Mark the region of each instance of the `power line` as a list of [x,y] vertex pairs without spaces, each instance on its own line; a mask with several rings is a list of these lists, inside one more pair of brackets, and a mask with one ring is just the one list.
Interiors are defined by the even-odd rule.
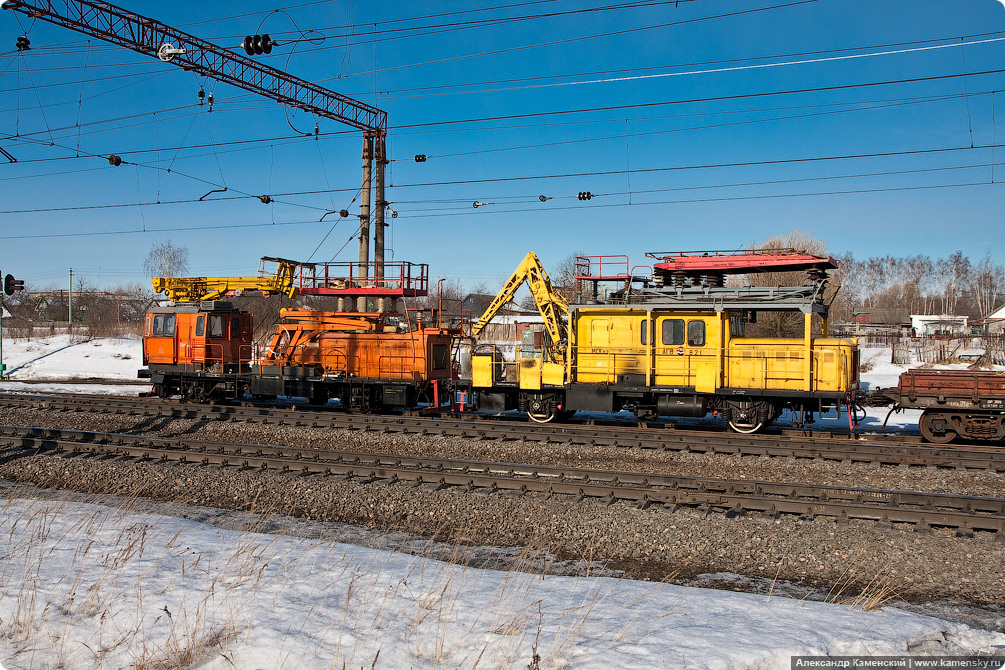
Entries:
[[417,183],[394,184],[393,188],[405,188],[492,183],[524,181],[565,178],[577,178],[603,176],[614,176],[628,174],[640,174],[728,168],[802,164],[816,162],[922,155],[927,154],[941,154],[958,151],[968,151],[997,148],[1005,145],[999,144],[990,144],[971,147],[967,146],[868,153],[751,161],[715,163],[649,168],[640,168],[570,173],[557,173],[545,175],[533,175]]
[[[680,186],[652,189],[633,189],[629,194],[633,195],[746,187],[757,186],[770,186],[835,180],[908,175],[988,168],[990,163],[975,164],[860,173],[779,179],[686,186]],[[470,198],[452,198],[436,200],[396,200],[396,204],[409,205],[465,203],[459,209],[466,211],[471,209]],[[496,202],[511,201],[515,204],[522,203],[540,202],[538,194],[515,196],[490,195],[485,197]],[[629,195],[628,191],[614,191],[593,194],[593,198]],[[576,194],[550,196],[548,200],[567,199],[576,199],[577,195]]]
[[[810,192],[811,193],[791,193],[682,199],[641,202],[603,203],[589,204],[590,208],[633,207],[720,202],[813,197],[840,195],[854,195],[889,192],[930,190],[984,186],[1002,186],[988,181],[978,181],[954,184],[888,187]],[[539,208],[502,209],[473,210],[469,207],[458,213],[442,212],[414,214],[402,213],[399,218],[411,219],[422,218],[457,216],[488,215],[523,213],[541,213],[574,209],[582,211],[582,206],[571,205],[550,208],[543,210]]]
[[[659,205],[690,204],[715,202],[761,200],[768,199],[813,197],[907,191],[914,191],[996,185],[986,181],[952,184],[823,191],[808,193],[794,193],[739,196],[727,196],[712,198],[680,199],[657,201],[607,204],[599,203],[591,203],[591,208],[632,207],[645,207]],[[261,228],[273,226],[293,226],[319,224],[319,221],[303,221],[293,221],[251,224],[247,223],[210,226],[205,225],[185,227],[173,226],[166,228],[149,228],[114,231],[94,231],[67,233],[53,233],[29,235],[4,235],[5,240],[24,239],[39,239],[89,237],[130,234],[168,232],[176,233],[215,230],[254,228]],[[537,212],[538,213],[549,213],[560,210],[583,209],[573,205],[546,209],[500,209],[485,211],[487,215]],[[406,219],[455,216],[472,216],[475,210],[469,210],[465,213],[441,213],[401,214]],[[478,215],[484,214],[479,210]]]
[[[793,164],[929,154],[941,154],[949,152],[993,149],[1002,146],[994,144],[974,147],[956,147],[916,150],[770,160],[636,169],[541,175],[463,180],[392,185],[388,188],[432,187],[571,178],[578,178],[682,171]],[[898,175],[982,167],[985,165],[970,165],[914,169],[835,176],[771,180],[745,183],[657,189],[647,192],[661,192],[709,188],[727,188],[757,185],[761,186],[831,179]],[[210,200],[194,199],[133,203],[124,203],[10,210],[0,210],[0,214],[23,214],[173,205],[219,202],[257,197],[245,192],[238,196],[221,196]],[[352,189],[327,189],[321,190],[286,192],[273,194],[273,198],[348,192]],[[276,201],[285,204],[321,211],[329,211],[329,208]],[[424,201],[403,201],[418,204]],[[516,198],[524,198],[529,196],[510,196]]]
[[578,114],[650,108],[672,105],[692,104],[777,96],[836,91],[889,85],[937,81],[953,79],[964,76],[972,77],[1003,73],[1005,69],[995,69],[972,73],[968,75],[958,74],[939,75],[853,84],[847,84],[775,91],[738,94],[676,100],[585,108],[570,110],[558,110],[440,121],[401,125],[396,128],[417,128],[500,121],[558,116],[572,114]]

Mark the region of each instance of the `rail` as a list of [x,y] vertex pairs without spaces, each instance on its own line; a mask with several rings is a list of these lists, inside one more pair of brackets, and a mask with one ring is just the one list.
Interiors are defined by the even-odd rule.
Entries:
[[576,467],[420,457],[237,443],[229,443],[15,426],[1,426],[0,443],[12,450],[59,453],[70,457],[96,455],[197,465],[211,465],[357,478],[365,482],[403,482],[488,491],[507,490],[522,494],[529,492],[626,502],[672,511],[682,507],[720,511],[730,518],[746,513],[774,516],[793,514],[804,518],[825,517],[914,524],[919,530],[934,526],[956,529],[959,536],[970,537],[977,531],[996,533],[997,542],[1005,535],[1005,498],[810,484],[801,484],[589,469]]
[[543,425],[481,419],[432,419],[395,415],[350,414],[332,411],[305,411],[302,407],[248,404],[206,404],[137,398],[8,393],[0,395],[0,406],[38,411],[80,412],[96,416],[107,414],[216,421],[258,422],[315,428],[356,430],[393,433],[426,433],[489,440],[517,440],[574,445],[596,446],[761,457],[803,458],[872,465],[900,465],[1005,472],[1005,448],[978,445],[952,448],[922,444],[918,435],[893,438],[889,435],[867,436],[810,429],[749,436],[676,427],[670,430],[663,422],[641,424],[613,421],[608,425],[591,421]]

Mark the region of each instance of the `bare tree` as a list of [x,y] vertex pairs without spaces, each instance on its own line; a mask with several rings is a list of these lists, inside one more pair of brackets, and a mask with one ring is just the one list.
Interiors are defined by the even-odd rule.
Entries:
[[573,299],[575,295],[579,293],[581,289],[576,279],[576,258],[582,256],[586,256],[585,252],[577,250],[564,258],[550,270],[548,272],[550,280],[554,289],[565,298],[569,300]]
[[908,283],[913,284],[916,288],[918,298],[916,303],[912,304],[911,309],[912,313],[929,314],[931,309],[930,300],[934,299],[932,294],[931,277],[934,271],[933,263],[929,257],[920,255],[904,259],[904,274]]
[[961,251],[957,251],[947,259],[939,259],[936,264],[936,274],[939,279],[942,296],[943,314],[955,314],[960,300],[969,288],[971,268],[969,260]]
[[[778,311],[766,311],[758,315],[758,324],[751,324],[747,331],[749,336],[779,337],[801,337],[803,333],[803,322],[801,314]],[[826,243],[810,234],[797,229],[783,235],[775,235],[760,243],[750,245],[751,250],[778,250],[790,248],[800,252],[821,256],[828,256]],[[804,284],[806,280],[805,271],[789,272],[752,273],[731,281],[760,286],[791,286]],[[838,287],[829,285],[824,298],[828,303],[833,299]]]
[[999,297],[1005,287],[1005,268],[992,262],[990,252],[975,266],[972,281],[972,288],[974,296],[974,301],[982,318],[993,312],[998,306]]
[[188,260],[189,252],[187,247],[176,246],[168,240],[153,245],[143,265],[145,275],[152,278],[159,277],[176,277],[184,275],[188,270]]

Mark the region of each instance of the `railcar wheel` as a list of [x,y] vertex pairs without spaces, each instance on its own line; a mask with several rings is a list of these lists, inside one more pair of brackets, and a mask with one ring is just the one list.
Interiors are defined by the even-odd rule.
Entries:
[[919,421],[919,428],[922,435],[926,441],[938,444],[944,444],[952,442],[956,438],[956,433],[947,419],[942,414],[924,412]]
[[758,432],[769,424],[773,418],[771,407],[763,402],[741,401],[729,401],[723,412],[723,417],[730,429],[734,432],[742,434],[750,434]]
[[528,410],[526,413],[530,420],[540,424],[548,423],[555,419],[558,413],[554,410],[546,413],[544,412],[536,412]]
[[193,382],[188,385],[183,394],[185,399],[191,402],[198,403],[205,403],[209,401],[210,395],[210,390],[208,386],[202,383],[197,382]]
[[750,434],[755,433],[762,429],[765,425],[765,421],[753,421],[731,420],[727,422],[730,428],[734,432],[744,434]]

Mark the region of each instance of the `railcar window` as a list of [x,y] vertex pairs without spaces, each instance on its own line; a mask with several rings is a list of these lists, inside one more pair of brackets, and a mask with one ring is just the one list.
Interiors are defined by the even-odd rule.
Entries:
[[641,323],[641,345],[648,345],[648,320],[643,320]]
[[705,342],[705,322],[701,320],[692,320],[688,322],[688,346],[699,347],[704,346]]
[[683,319],[665,319],[662,323],[662,343],[665,345],[679,345],[684,343],[684,336],[685,328]]
[[156,315],[153,319],[152,336],[159,336],[163,335],[163,315]]
[[164,335],[173,337],[175,333],[175,324],[176,316],[173,314],[167,314],[164,318]]
[[203,336],[205,331],[205,315],[201,315],[197,317],[195,331],[195,335],[199,337]]
[[431,369],[436,370],[442,370],[447,368],[449,363],[449,350],[447,345],[443,344],[432,344]]
[[222,315],[209,315],[209,337],[217,338],[221,338],[225,337],[224,329],[225,325],[224,318]]
[[231,318],[231,331],[230,335],[231,339],[240,339],[240,333],[241,329],[240,318],[236,316]]

